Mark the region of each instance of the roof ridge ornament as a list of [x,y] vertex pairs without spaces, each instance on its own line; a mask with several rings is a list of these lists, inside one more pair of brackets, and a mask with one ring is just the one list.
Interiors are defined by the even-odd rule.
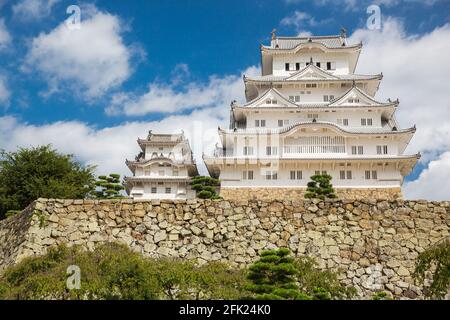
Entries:
[[274,40],[276,39],[276,34],[277,30],[278,29],[274,28],[271,33],[272,37],[271,39]]

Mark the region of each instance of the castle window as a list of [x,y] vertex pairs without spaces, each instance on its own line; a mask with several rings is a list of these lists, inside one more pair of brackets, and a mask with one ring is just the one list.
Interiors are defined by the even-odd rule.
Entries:
[[321,67],[321,63],[319,61],[318,63],[317,61],[316,66],[320,68]]
[[365,173],[365,178],[366,180],[370,180],[371,178],[371,172],[368,170],[366,170]]
[[254,178],[254,176],[253,171],[243,171],[243,180],[253,180]]
[[290,67],[290,64],[289,63],[285,63],[285,71],[289,71]]
[[296,178],[296,171],[290,171],[290,180],[295,180]]
[[361,121],[361,126],[366,126],[367,124],[367,120],[364,118],[362,118]]
[[358,146],[358,154],[361,155],[364,153],[363,150],[363,146]]
[[303,176],[302,178],[302,172],[301,170],[293,171],[295,170],[291,171],[290,172],[290,180],[302,180]]
[[157,192],[157,188],[156,187],[152,187],[151,189],[151,193],[154,194],[158,193]]
[[346,178],[346,171],[342,170],[340,172],[340,178],[341,180],[345,180]]
[[278,153],[278,148],[276,147],[267,146],[266,149],[266,155],[270,156],[273,155],[277,155]]
[[171,188],[170,187],[166,187],[165,189],[165,193],[168,194],[172,193],[171,192]]
[[296,69],[297,71],[300,70],[300,63],[296,63]]
[[278,120],[278,125],[279,127],[283,127],[283,122],[284,124],[283,120]]
[[319,117],[319,115],[317,114],[309,114],[307,115],[308,119],[318,119]]
[[377,175],[377,171],[372,171],[372,179],[377,180],[378,179]]
[[367,119],[367,124],[368,126],[372,126],[373,124],[373,120],[370,118]]
[[385,155],[388,154],[388,146],[386,145],[382,145],[384,146],[377,146],[377,153],[378,155],[385,154]]
[[350,180],[352,179],[352,171],[347,171],[347,179]]
[[244,155],[248,156],[253,155],[253,151],[254,151],[253,147],[249,146],[245,146],[243,150]]

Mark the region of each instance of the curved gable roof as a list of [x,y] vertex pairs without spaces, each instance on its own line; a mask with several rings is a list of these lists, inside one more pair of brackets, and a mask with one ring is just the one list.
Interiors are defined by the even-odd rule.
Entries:
[[[348,106],[375,106],[373,107],[379,106],[383,106],[398,105],[399,101],[385,103],[377,101],[355,85],[350,89],[340,97],[336,99],[329,104],[329,107]],[[354,98],[359,98],[360,102],[358,103],[346,103],[348,99],[353,97]]]
[[[275,107],[287,107],[298,108],[298,106],[283,96],[278,90],[274,88],[270,88],[263,94],[251,101],[243,105],[242,107],[256,107],[258,106],[267,99],[270,98],[275,98],[284,102],[286,103],[283,105],[275,105]],[[273,107],[273,105],[270,106]]]
[[[301,70],[286,78],[285,80],[287,81],[291,80],[309,79],[313,80],[320,79],[335,80],[339,80],[339,77],[333,75],[323,70],[312,63],[310,63],[310,64]],[[314,76],[309,76],[311,75],[316,75]]]

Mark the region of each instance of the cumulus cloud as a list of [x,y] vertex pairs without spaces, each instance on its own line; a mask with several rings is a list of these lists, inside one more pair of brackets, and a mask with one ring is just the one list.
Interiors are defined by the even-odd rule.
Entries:
[[6,27],[4,19],[0,18],[0,50],[2,50],[8,47],[11,41],[11,36],[9,32]]
[[[111,104],[106,110],[107,114],[112,115],[124,114],[128,116],[142,116],[147,114],[156,112],[161,113],[177,113],[192,109],[218,106],[227,109],[231,101],[242,99],[244,94],[242,75],[232,75],[223,77],[212,76],[206,84],[196,83],[190,83],[183,85],[179,89],[179,82],[184,80],[177,79],[177,81],[168,84],[158,83],[152,83],[148,85],[148,90],[141,95],[132,93],[121,93],[114,95]],[[253,75],[258,73],[259,69],[255,67],[250,67],[242,74]],[[187,71],[186,66],[177,68],[186,73]]]
[[12,7],[14,15],[19,18],[25,20],[40,20],[46,17],[50,14],[52,9],[60,0],[21,0]]
[[450,133],[450,101],[448,97],[448,80],[450,72],[450,57],[447,53],[450,48],[450,24],[437,28],[432,32],[420,36],[416,35],[407,35],[400,21],[390,18],[384,22],[382,31],[374,31],[363,29],[357,30],[348,41],[353,42],[363,41],[364,45],[357,71],[361,73],[373,73],[384,72],[384,77],[378,95],[379,99],[384,100],[388,98],[399,98],[401,103],[396,117],[404,127],[417,124],[418,130],[408,150],[412,152],[422,151],[427,161],[441,153],[450,149],[450,141],[448,137]]
[[[355,10],[373,5],[382,5],[388,7],[393,7],[404,4],[409,3],[420,4],[424,5],[429,6],[433,5],[437,3],[446,1],[448,0],[316,0],[312,3],[317,6],[328,6],[330,5],[342,7],[346,10]],[[304,0],[284,0],[285,3],[290,4],[294,4],[311,3],[310,1]]]
[[303,32],[304,34],[306,28],[313,27],[322,26],[333,21],[332,19],[318,20],[314,17],[308,13],[299,11],[295,11],[291,16],[286,17],[281,20],[280,24],[284,26],[293,26],[299,32]]
[[450,151],[444,153],[437,159],[430,162],[427,169],[421,172],[419,178],[411,182],[405,183],[403,190],[405,197],[409,199],[423,199],[439,201],[448,201],[450,194]]
[[[407,197],[418,197],[431,199],[436,189],[440,189],[441,196],[450,197],[450,188],[442,188],[440,179],[436,179],[432,187],[432,181],[436,176],[437,168],[443,168],[447,167],[448,156],[439,156],[450,149],[450,101],[448,97],[448,80],[450,72],[450,57],[447,53],[450,48],[450,25],[446,24],[429,33],[421,35],[407,35],[400,20],[389,18],[383,23],[383,29],[378,31],[363,29],[356,30],[348,41],[352,43],[362,41],[364,45],[360,59],[357,73],[375,73],[384,72],[384,77],[378,95],[378,100],[384,100],[388,98],[399,98],[401,103],[396,117],[404,128],[417,124],[417,132],[406,151],[410,153],[421,152],[423,156],[421,161],[424,163],[437,158],[422,174],[416,182],[405,184],[405,193]],[[424,182],[423,187],[419,187],[419,182]]]
[[10,97],[10,92],[7,86],[6,82],[6,77],[0,75],[0,105],[8,105]]
[[36,70],[47,80],[49,87],[48,95],[66,89],[80,94],[87,100],[97,98],[101,96],[110,89],[118,86],[128,79],[132,72],[130,61],[133,55],[133,48],[125,45],[121,35],[125,29],[117,16],[91,9],[90,15],[84,14],[80,29],[69,29],[64,22],[47,34],[42,33],[32,40],[26,59],[24,70]]
[[[39,126],[28,124],[14,117],[0,117],[0,147],[9,150],[14,150],[19,146],[26,147],[47,144],[51,144],[61,152],[75,154],[83,163],[99,165],[97,173],[102,174],[113,172],[130,175],[130,173],[124,162],[126,158],[133,159],[140,150],[136,142],[137,137],[145,138],[149,130],[165,133],[179,133],[182,129],[189,139],[201,173],[208,174],[202,160],[202,152],[210,154],[218,141],[217,126],[226,127],[229,121],[229,102],[234,99],[244,99],[244,86],[241,76],[228,76],[223,78],[213,77],[207,85],[194,84],[190,85],[220,92],[214,94],[211,99],[217,98],[211,106],[207,108],[191,110],[189,114],[170,115],[159,121],[139,121],[127,122],[117,126],[100,128],[76,121],[60,122]],[[246,70],[246,73],[256,72],[257,68],[251,67]],[[186,109],[184,102],[180,100],[180,108]],[[226,105],[221,103],[227,101]]]
[[98,166],[97,174],[108,174],[113,172],[125,175],[131,174],[125,164],[125,159],[133,159],[141,151],[136,142],[138,137],[145,138],[150,130],[165,133],[180,133],[182,129],[189,139],[201,172],[206,175],[206,169],[201,161],[203,152],[211,153],[217,140],[217,124],[227,124],[227,113],[217,109],[207,109],[209,110],[196,111],[188,115],[171,116],[159,121],[142,121],[128,122],[117,126],[102,128],[97,128],[78,121],[60,122],[38,126],[24,123],[13,117],[0,117],[0,148],[8,150],[15,150],[19,147],[27,147],[50,144],[59,151],[64,153],[73,154],[83,163]]

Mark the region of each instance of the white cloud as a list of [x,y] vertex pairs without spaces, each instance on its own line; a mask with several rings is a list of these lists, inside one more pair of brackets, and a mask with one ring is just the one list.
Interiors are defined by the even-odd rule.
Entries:
[[0,105],[8,105],[9,103],[10,96],[10,92],[7,86],[6,81],[7,83],[6,77],[0,75]]
[[364,44],[357,71],[361,73],[376,73],[383,72],[384,76],[378,96],[380,100],[399,97],[401,103],[396,115],[402,126],[410,126],[417,123],[417,132],[409,148],[410,153],[420,151],[425,154],[427,160],[436,155],[450,149],[450,102],[448,95],[448,81],[450,73],[450,55],[446,54],[450,51],[450,24],[436,29],[430,33],[419,36],[406,34],[401,23],[397,20],[390,18],[384,22],[383,31],[374,31],[363,29],[358,30],[350,37],[349,42],[363,41]]
[[437,159],[430,162],[427,169],[422,171],[418,179],[414,181],[405,184],[403,190],[404,194],[407,199],[423,199],[439,201],[448,201],[450,197],[450,151],[444,153]]
[[[401,103],[396,114],[398,120],[403,128],[417,124],[417,131],[406,153],[422,152],[423,156],[421,161],[425,163],[436,158],[450,150],[450,100],[448,96],[448,81],[450,73],[450,24],[440,27],[429,33],[421,35],[409,35],[405,32],[402,23],[398,20],[389,17],[383,24],[383,29],[379,31],[359,29],[350,37],[349,42],[353,43],[363,41],[364,45],[357,70],[360,73],[385,73],[377,96],[380,101],[389,98],[399,98]],[[409,197],[418,197],[432,199],[436,189],[440,189],[438,193],[440,197],[450,199],[450,188],[443,188],[438,180],[434,180],[436,168],[440,167],[445,168],[448,161],[448,156],[443,156],[436,162],[431,162],[428,171],[424,171],[417,181],[405,184],[405,194]],[[424,182],[423,187],[419,187],[419,182]]]
[[332,22],[333,19],[318,20],[314,17],[308,13],[299,11],[295,11],[291,16],[288,16],[282,19],[280,23],[283,26],[294,27],[297,32],[302,36],[312,35],[306,28],[312,27],[316,27],[325,25]]
[[54,5],[58,3],[61,0],[21,0],[12,7],[13,12],[15,16],[21,19],[26,20],[40,20],[50,15],[52,9]]
[[24,70],[35,69],[46,79],[49,85],[49,94],[60,91],[66,88],[80,94],[88,100],[102,96],[106,91],[123,83],[131,74],[130,60],[133,54],[133,50],[125,45],[121,36],[124,29],[118,17],[110,14],[94,10],[90,15],[84,14],[80,29],[70,29],[63,23],[47,34],[43,33],[33,39],[26,60]]
[[[98,173],[103,174],[114,172],[131,175],[124,162],[126,158],[131,159],[141,151],[136,142],[137,137],[145,138],[149,130],[165,133],[178,133],[183,129],[189,140],[201,173],[207,174],[202,158],[202,153],[211,154],[215,145],[218,141],[217,126],[227,127],[229,120],[229,102],[233,99],[243,99],[244,87],[242,78],[238,76],[230,76],[222,78],[213,77],[209,84],[205,85],[203,90],[219,90],[219,93],[211,94],[211,99],[218,98],[215,104],[211,107],[193,111],[185,115],[175,115],[169,116],[160,121],[141,121],[127,122],[117,126],[104,128],[97,128],[78,121],[60,122],[38,126],[25,123],[13,117],[0,117],[0,149],[13,150],[20,146],[24,147],[51,144],[61,152],[75,154],[81,162],[88,164],[99,164]],[[257,71],[256,67],[251,67],[246,70],[247,74]],[[192,87],[202,87],[198,84],[193,83]],[[222,100],[228,103],[222,105]]]
[[[128,116],[142,116],[153,112],[168,113],[177,113],[192,109],[219,106],[226,110],[232,100],[236,100],[243,99],[244,90],[242,76],[231,75],[220,78],[216,76],[211,76],[207,84],[191,83],[186,85],[180,90],[178,90],[179,79],[174,83],[166,84],[156,83],[152,83],[148,86],[148,90],[142,95],[123,93],[116,94],[113,98],[111,104],[105,111],[111,115],[124,114]],[[244,74],[251,75],[257,74],[259,69],[255,67],[251,67],[244,71]],[[186,74],[187,70],[185,65],[182,69]]]
[[0,18],[0,50],[2,50],[8,47],[11,41],[11,36],[5,25],[4,19]]
[[113,127],[97,128],[78,121],[58,122],[46,125],[37,126],[24,123],[13,117],[0,117],[0,149],[15,150],[19,147],[26,147],[50,144],[60,152],[74,154],[78,160],[86,164],[98,165],[97,174],[118,173],[124,175],[131,175],[125,164],[125,158],[132,159],[141,151],[136,142],[137,137],[145,138],[150,130],[163,133],[178,133],[183,129],[190,142],[201,173],[206,174],[206,169],[202,162],[202,152],[211,153],[214,146],[217,141],[217,124],[226,125],[228,113],[218,109],[209,109],[194,112],[189,115],[171,116],[160,121],[140,122],[129,122]]
[[[313,4],[320,7],[324,6],[328,6],[332,5],[338,7],[344,7],[345,10],[351,10],[355,11],[361,8],[367,7],[370,5],[379,5],[388,7],[392,7],[408,3],[420,4],[424,5],[429,6],[433,5],[437,3],[446,1],[448,0],[314,0]],[[284,2],[288,4],[292,4],[311,3],[311,1],[303,0],[284,0]]]

